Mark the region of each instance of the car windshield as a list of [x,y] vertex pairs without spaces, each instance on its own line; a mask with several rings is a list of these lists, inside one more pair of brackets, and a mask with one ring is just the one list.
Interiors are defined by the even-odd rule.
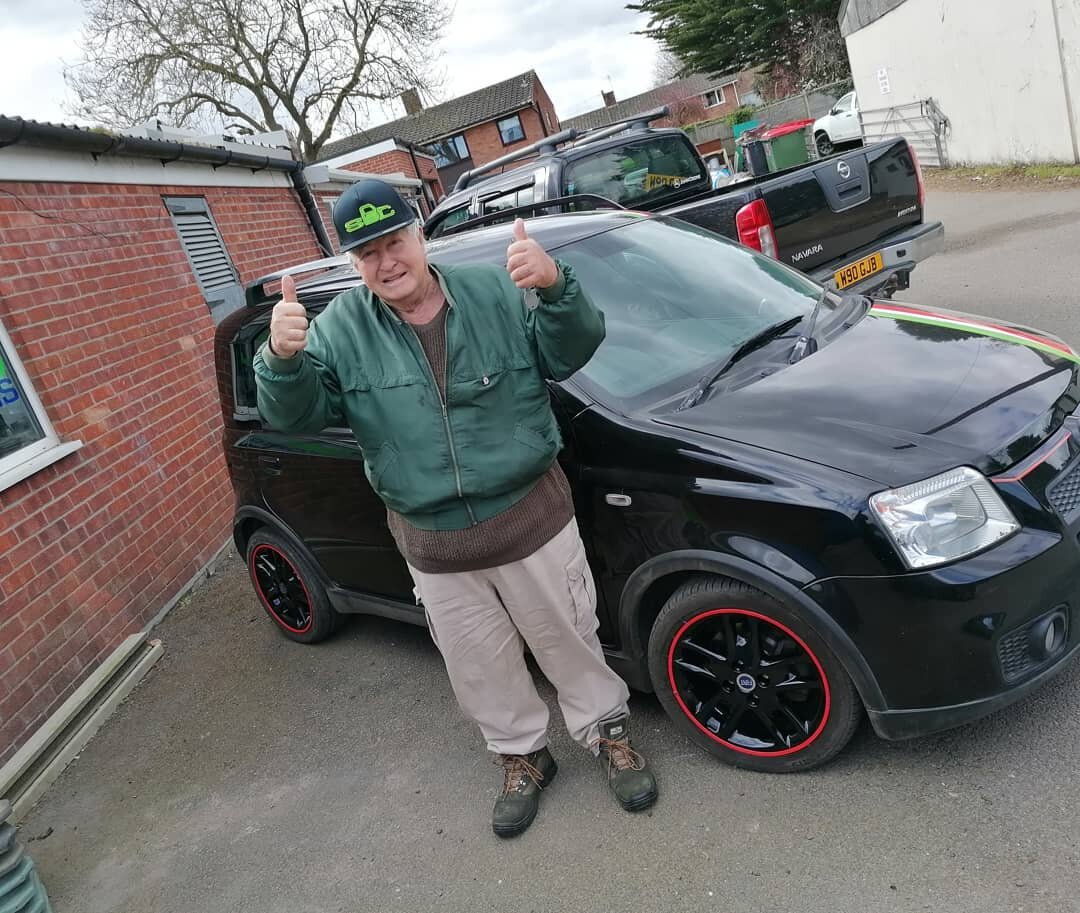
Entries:
[[607,336],[591,360],[574,378],[592,394],[619,409],[636,409],[692,386],[709,367],[766,328],[810,312],[822,288],[795,270],[703,229],[669,218],[647,219],[566,245],[552,253],[573,266],[584,289],[605,314]]

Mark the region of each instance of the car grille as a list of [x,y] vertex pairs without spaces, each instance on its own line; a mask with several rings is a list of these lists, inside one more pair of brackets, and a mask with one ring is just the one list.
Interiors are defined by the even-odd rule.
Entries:
[[1047,496],[1054,509],[1064,518],[1069,518],[1080,506],[1080,461],[1067,468],[1047,491]]
[[1026,626],[1004,637],[998,643],[998,652],[1003,676],[1008,682],[1023,677],[1035,664],[1030,651],[1028,640],[1028,630]]

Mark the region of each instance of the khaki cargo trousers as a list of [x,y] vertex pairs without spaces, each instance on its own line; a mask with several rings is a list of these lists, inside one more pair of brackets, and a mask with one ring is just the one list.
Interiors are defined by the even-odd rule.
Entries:
[[592,747],[599,737],[598,723],[627,714],[628,688],[606,664],[597,634],[596,591],[575,518],[544,546],[522,560],[484,570],[430,575],[409,567],[428,618],[432,636],[443,657],[456,698],[464,712],[478,724],[491,752],[512,755],[528,754],[548,744],[549,709],[538,694],[524,659],[523,644],[527,644],[543,673],[557,689],[559,703],[570,736],[585,747]]

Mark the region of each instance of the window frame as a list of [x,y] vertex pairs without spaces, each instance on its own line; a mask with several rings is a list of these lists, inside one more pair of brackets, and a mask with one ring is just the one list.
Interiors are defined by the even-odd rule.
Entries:
[[[709,89],[701,96],[706,108],[718,107],[726,104],[726,94],[724,90],[724,86],[720,85]],[[715,103],[710,103],[709,99],[710,95],[716,95],[718,99]]]
[[0,458],[0,491],[7,489],[33,474],[81,448],[84,443],[80,440],[63,442],[55,430],[6,329],[0,320],[0,349],[4,363],[17,380],[23,399],[42,432],[42,437]]
[[[502,118],[496,120],[495,124],[503,146],[509,146],[527,139],[523,124],[519,112],[514,113]],[[522,135],[516,139],[507,140],[503,133],[502,124],[512,120],[516,121],[518,129]]]
[[[464,132],[460,132],[434,141],[429,146],[437,169],[450,167],[471,158],[471,153]],[[452,144],[455,151],[459,151],[456,144],[459,139],[465,154],[453,160],[441,161],[443,158],[436,149],[443,144]]]

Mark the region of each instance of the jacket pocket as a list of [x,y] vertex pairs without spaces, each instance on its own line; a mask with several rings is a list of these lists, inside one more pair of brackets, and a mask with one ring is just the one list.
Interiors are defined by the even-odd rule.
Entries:
[[398,457],[397,449],[390,442],[385,442],[379,449],[368,468],[368,479],[372,486],[378,494],[382,495],[384,487],[388,477],[388,473],[392,471],[396,464]]
[[520,423],[518,423],[515,428],[513,436],[515,440],[543,454],[548,454],[554,451],[554,444],[546,439],[543,435],[527,427]]

